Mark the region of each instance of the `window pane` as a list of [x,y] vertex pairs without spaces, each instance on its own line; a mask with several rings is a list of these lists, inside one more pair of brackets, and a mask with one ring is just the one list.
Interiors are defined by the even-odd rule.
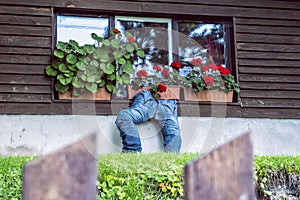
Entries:
[[91,37],[91,33],[95,33],[100,36],[105,37],[107,38],[109,35],[109,31],[108,33],[109,27],[109,23],[108,18],[104,17],[98,17],[100,18],[93,17],[89,17],[67,16],[57,16],[57,41],[59,41],[68,42],[70,38],[71,39],[76,40],[80,45],[89,44],[94,44],[94,40]]
[[205,61],[216,64],[217,65],[221,65],[225,66],[225,59],[224,52],[225,44],[223,24],[200,23],[192,22],[178,22],[178,31],[183,34],[178,36],[180,37],[189,36],[192,40],[179,39],[178,46],[179,44],[179,58],[182,59],[191,58],[199,56]]
[[141,47],[145,52],[145,59],[141,60],[134,65],[154,66],[155,64],[168,65],[170,61],[170,53],[169,55],[171,44],[169,39],[168,28],[170,31],[170,24],[171,24],[169,20],[165,19],[165,23],[154,19],[144,18],[136,18],[136,20],[133,18],[127,19],[129,18],[118,17],[116,21],[117,22],[116,27],[122,32],[128,31],[132,33],[134,38],[140,48]]

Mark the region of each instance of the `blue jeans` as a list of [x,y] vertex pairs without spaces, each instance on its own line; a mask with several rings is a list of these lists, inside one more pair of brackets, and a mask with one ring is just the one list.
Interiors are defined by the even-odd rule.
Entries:
[[123,147],[122,152],[141,152],[142,150],[141,142],[138,130],[135,125],[141,123],[145,122],[153,118],[157,121],[161,131],[164,141],[164,151],[171,152],[179,152],[181,147],[181,142],[180,129],[178,121],[177,108],[177,100],[157,100],[153,97],[149,91],[145,90],[138,93],[134,96],[132,105],[128,109],[124,109],[120,111],[115,122],[120,132],[122,140]]

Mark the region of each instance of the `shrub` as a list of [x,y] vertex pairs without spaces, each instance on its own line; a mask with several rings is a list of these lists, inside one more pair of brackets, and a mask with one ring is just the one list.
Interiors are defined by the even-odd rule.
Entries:
[[22,169],[25,163],[33,159],[33,157],[0,157],[0,199],[7,200],[17,200],[21,199],[22,191]]
[[[132,153],[120,154],[112,154],[100,155],[98,161],[98,200],[107,199],[139,199],[144,199],[148,200],[157,199],[183,199],[183,170],[186,163],[198,156],[198,154],[148,153],[139,153],[141,154]],[[300,195],[300,157],[296,156],[255,156],[254,161],[254,178],[257,195],[258,200],[283,199],[299,199]],[[22,169],[25,163],[35,158],[33,157],[0,157],[0,199],[11,200],[17,200],[21,199],[22,191]]]

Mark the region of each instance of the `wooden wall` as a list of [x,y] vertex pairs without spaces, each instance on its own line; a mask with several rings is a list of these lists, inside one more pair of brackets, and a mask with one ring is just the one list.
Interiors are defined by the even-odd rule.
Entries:
[[[0,0],[0,113],[5,114],[72,114],[72,102],[53,100],[52,87],[52,80],[44,75],[44,67],[51,62],[51,55],[54,39],[53,34],[54,30],[52,19],[55,8],[80,9],[119,12],[135,12],[141,16],[145,14],[161,15],[168,14],[199,15],[225,17],[233,17],[235,21],[236,59],[238,67],[238,78],[241,86],[240,103],[227,104],[227,117],[255,117],[278,118],[300,118],[300,2],[295,1],[263,0],[209,0],[157,0],[153,1],[139,0],[133,1],[97,0],[50,0],[46,1],[32,0]],[[179,102],[180,115],[199,116],[199,108],[202,116],[211,116],[212,104]],[[128,102],[119,101],[109,102],[96,102],[97,114],[106,115],[117,113],[118,109],[128,106]],[[224,105],[214,105],[212,107],[223,109]],[[114,111],[110,108],[113,103]],[[83,108],[86,103],[82,102]]]

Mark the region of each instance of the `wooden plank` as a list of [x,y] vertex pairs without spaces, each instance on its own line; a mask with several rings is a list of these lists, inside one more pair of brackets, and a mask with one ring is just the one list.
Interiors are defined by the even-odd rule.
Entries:
[[29,26],[11,25],[0,25],[1,29],[0,30],[0,34],[7,35],[19,35],[28,36],[26,35],[35,36],[52,36],[51,27],[37,26]]
[[238,67],[239,73],[248,73],[265,74],[274,74],[291,75],[300,75],[300,67],[296,68],[298,67],[266,67],[246,66],[240,66]]
[[43,75],[16,75],[4,74],[0,74],[0,84],[22,84],[43,85],[51,85],[51,79],[46,77]]
[[279,84],[275,82],[271,83],[270,82],[266,83],[256,82],[239,82],[241,90],[242,89],[249,89],[266,90],[293,90],[300,91],[300,84],[296,83],[292,84],[293,83],[281,83]]
[[52,88],[49,84],[49,86],[43,86],[35,85],[37,86],[29,85],[17,85],[14,84],[10,85],[0,85],[0,93],[23,93],[40,94],[50,94],[51,96]]
[[[248,7],[259,8],[263,7],[268,8],[282,8],[293,9],[298,8],[300,7],[300,3],[292,0],[288,1],[284,1],[270,0],[266,1],[256,0],[249,1],[231,0],[209,0],[211,1],[200,0],[194,1],[196,0],[154,0],[150,2],[159,3],[176,3],[180,4],[181,3],[194,5],[195,4],[202,4],[209,5],[226,6],[231,7],[229,6]],[[50,0],[41,2],[40,0],[32,0],[28,1],[18,0],[11,1],[7,0],[1,0],[1,3],[9,4],[14,5],[20,5],[43,6],[61,6],[63,7],[67,5],[66,4],[71,2],[67,0]],[[123,2],[130,3],[134,2],[135,3],[149,2],[149,0],[123,0]],[[97,2],[102,3],[106,3],[108,0],[97,0]],[[120,0],[109,0],[111,2],[120,2]],[[72,2],[76,3],[81,0],[73,0]],[[91,0],[86,0],[87,6]]]
[[277,60],[281,59],[286,60],[300,60],[300,51],[296,53],[297,52],[293,53],[275,52],[260,52],[242,51],[238,51],[237,54],[238,58],[242,58],[257,59],[255,58],[262,59],[273,59]]
[[229,199],[233,200],[244,199],[253,200],[255,199],[253,177],[253,149],[251,133],[246,133],[223,145],[215,149],[203,157],[189,163],[185,166],[184,173],[184,188],[185,200],[192,200],[207,199],[220,200]]
[[3,46],[8,46],[17,47],[15,46],[24,47],[37,47],[44,48],[42,47],[48,48],[52,48],[51,37],[44,37],[26,36],[10,36],[2,35],[0,38],[0,45]]
[[0,113],[3,114],[49,114],[47,115],[56,114],[72,114],[72,104],[70,103],[67,104],[65,103],[52,104],[46,103],[39,103],[35,102],[34,104],[32,103],[21,103],[17,102],[13,103],[1,102],[0,105]]
[[[70,115],[74,114],[72,110],[72,101],[58,101],[56,100],[50,104],[48,103],[41,103],[27,104],[15,102],[16,103],[12,103],[0,102],[0,114],[46,114],[50,115],[55,114],[63,114]],[[273,119],[280,118],[284,119],[289,118],[300,119],[300,107],[288,108],[287,107],[283,108],[278,107],[274,108],[267,107],[263,108],[255,106],[249,107],[242,106],[238,105],[232,105],[229,104],[221,106],[226,106],[226,117],[232,117],[255,118],[269,118]],[[217,105],[213,105],[205,103],[191,103],[179,102],[178,108],[179,112],[179,116],[207,117],[211,117],[211,109]],[[128,107],[128,100],[118,105],[111,105],[110,102],[96,102],[96,115],[109,115],[118,113],[119,109]],[[86,105],[82,105],[83,108]],[[94,112],[89,114],[95,114]],[[201,113],[198,111],[201,110]]]
[[52,49],[48,48],[30,47],[10,47],[2,46],[0,49],[0,54],[14,54],[31,55],[46,55],[50,56],[52,53]]
[[246,33],[263,34],[282,35],[292,35],[299,36],[300,28],[300,27],[285,27],[277,25],[269,26],[263,25],[265,26],[253,25],[236,25],[236,32],[239,33]]
[[[244,98],[243,97],[242,102],[243,107],[247,107],[251,108],[256,107],[254,108],[259,108],[261,109],[259,110],[264,110],[260,108],[276,108],[282,109],[291,108],[297,108],[299,113],[300,101],[299,99],[266,99],[258,98],[260,99],[250,98]],[[288,112],[287,115],[284,117],[288,118],[292,118],[291,117]],[[278,118],[278,116],[273,116],[274,118]],[[271,115],[270,114],[268,118],[270,118]]]
[[6,15],[8,14],[2,15],[0,13],[0,24],[6,24],[19,25],[23,25],[42,26],[46,26],[51,27],[52,24],[51,17],[37,16],[29,16],[11,15]]
[[51,103],[51,95],[35,94],[22,94],[0,93],[0,102],[7,102],[30,103],[42,103],[40,102],[47,103]]
[[251,34],[239,33],[237,34],[236,35],[236,39],[238,43],[252,42],[256,43],[260,43],[269,44],[269,43],[274,44],[286,44],[299,45],[300,43],[300,36],[296,36],[278,35],[269,35],[255,34]]
[[263,18],[286,19],[299,19],[300,14],[300,10],[295,10],[291,13],[289,10],[279,9],[275,9],[254,8],[248,7],[248,8],[232,6],[233,7],[220,6],[200,5],[180,4],[172,3],[174,4],[168,3],[161,4],[146,2],[142,3],[143,12],[160,13],[169,14],[181,14],[186,15],[187,12],[190,15],[204,15],[211,16],[242,17],[250,17]]
[[293,27],[300,27],[300,21],[298,20],[282,20],[270,19],[266,19],[248,18],[241,18],[239,17],[235,19],[235,21],[237,25],[241,24],[264,25],[268,25],[277,26],[288,27],[292,26]]
[[97,200],[97,188],[95,187],[97,179],[97,172],[96,145],[97,137],[96,132],[87,136],[85,136],[79,140],[57,151],[26,163],[23,170],[23,179],[22,198],[23,200],[42,199],[49,200],[53,199],[68,200],[72,199],[73,200]]
[[28,64],[43,64],[47,65],[47,64],[51,63],[51,56],[47,56],[29,55],[15,55],[17,54],[12,55],[8,55],[0,54],[0,63],[14,63],[23,64],[21,63]]
[[300,92],[298,91],[291,91],[265,90],[241,90],[240,95],[240,96],[243,100],[244,96],[246,98],[265,98],[282,99],[300,99]]
[[295,45],[277,44],[270,44],[252,43],[237,43],[237,50],[254,51],[259,51],[276,52],[299,52],[300,46],[300,45]]
[[267,82],[280,83],[300,83],[300,76],[284,75],[272,75],[254,74],[239,74],[239,80],[242,81],[260,82],[269,83]]
[[0,75],[1,73],[10,74],[21,74],[23,75],[28,74],[45,75],[45,65],[25,64],[1,64],[0,62]]
[[239,59],[238,60],[238,65],[241,66],[253,66],[276,67],[299,67],[299,61],[286,60],[272,59],[245,59],[241,58]]
[[[29,15],[46,16],[51,16],[52,12],[51,13],[51,8],[40,7],[36,7],[20,6],[20,5],[24,5],[24,3],[20,3],[20,4],[16,6],[0,5],[0,13],[3,14],[10,14],[25,15]],[[10,1],[9,5],[11,3]]]

